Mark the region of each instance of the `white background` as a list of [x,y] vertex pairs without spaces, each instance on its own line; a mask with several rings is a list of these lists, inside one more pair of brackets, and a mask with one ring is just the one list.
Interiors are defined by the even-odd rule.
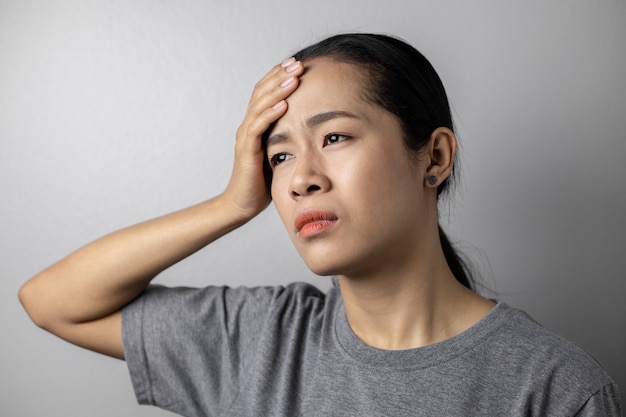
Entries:
[[[0,413],[4,416],[163,416],[169,413],[136,405],[124,363],[75,348],[34,327],[18,304],[16,291],[26,279],[74,249],[109,231],[201,201],[223,190],[230,174],[234,136],[254,84],[269,68],[302,47],[335,32],[366,31],[390,33],[403,37],[423,52],[439,72],[447,87],[462,143],[461,187],[443,210],[442,223],[475,263],[485,285],[497,292],[494,296],[528,311],[542,323],[592,352],[626,392],[626,289],[624,265],[626,243],[626,2],[614,0],[449,1],[279,0],[251,1],[236,0],[122,1],[0,0]],[[325,285],[328,280],[309,273],[293,249],[272,206],[257,219],[165,273],[157,280],[171,285],[238,284],[278,284],[303,279]]]

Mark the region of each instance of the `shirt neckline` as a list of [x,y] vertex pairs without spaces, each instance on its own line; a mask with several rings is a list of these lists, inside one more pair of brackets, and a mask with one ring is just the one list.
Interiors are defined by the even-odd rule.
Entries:
[[496,300],[496,305],[480,320],[468,329],[461,333],[443,341],[422,347],[405,350],[386,350],[373,347],[363,342],[352,330],[347,320],[343,302],[338,303],[335,314],[333,327],[335,338],[340,350],[350,359],[361,365],[372,366],[378,369],[385,368],[426,368],[451,359],[472,349],[484,341],[487,336],[508,319],[507,318],[515,311],[503,302]]

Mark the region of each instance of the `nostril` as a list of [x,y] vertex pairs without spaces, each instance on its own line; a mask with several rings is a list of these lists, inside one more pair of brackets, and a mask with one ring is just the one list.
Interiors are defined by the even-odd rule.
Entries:
[[311,185],[307,188],[307,192],[317,191],[321,189],[320,186],[316,185]]

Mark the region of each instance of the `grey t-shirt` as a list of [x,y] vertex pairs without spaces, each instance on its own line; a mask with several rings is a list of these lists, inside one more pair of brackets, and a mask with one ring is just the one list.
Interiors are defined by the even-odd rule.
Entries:
[[461,334],[440,343],[406,351],[386,351],[370,347],[357,338],[347,322],[339,290],[335,287],[325,294],[308,284],[297,283],[284,287],[235,288],[211,287],[196,289],[153,286],[123,310],[123,335],[126,358],[137,398],[141,404],[152,404],[185,416],[581,416],[621,416],[618,388],[594,358],[579,348],[544,328],[523,312],[500,302],[480,322]]

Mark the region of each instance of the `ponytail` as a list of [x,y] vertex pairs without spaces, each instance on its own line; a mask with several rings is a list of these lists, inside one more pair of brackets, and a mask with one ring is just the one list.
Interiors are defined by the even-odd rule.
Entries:
[[474,282],[467,264],[457,252],[440,226],[438,226],[439,236],[444,254],[448,265],[456,279],[464,286],[473,291]]

